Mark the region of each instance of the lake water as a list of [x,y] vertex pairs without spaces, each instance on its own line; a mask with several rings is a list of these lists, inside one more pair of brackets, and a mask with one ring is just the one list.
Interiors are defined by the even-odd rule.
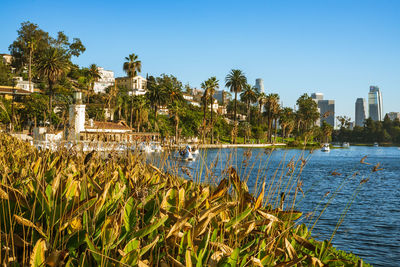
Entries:
[[[352,203],[335,235],[332,242],[337,248],[356,254],[375,266],[399,266],[400,258],[400,149],[396,147],[358,147],[354,146],[346,149],[332,149],[329,153],[316,150],[312,152],[293,149],[278,149],[271,152],[261,149],[248,149],[244,148],[230,149],[208,149],[202,151],[195,162],[182,162],[168,161],[182,174],[189,178],[188,173],[195,180],[207,180],[217,183],[223,176],[227,165],[233,165],[247,182],[250,191],[253,192],[256,183],[265,178],[267,185],[273,184],[272,189],[276,189],[269,203],[274,203],[280,193],[285,191],[285,187],[288,183],[294,186],[287,196],[285,201],[286,205],[293,203],[293,193],[298,182],[289,182],[290,177],[295,178],[303,166],[299,180],[301,184],[296,199],[296,208],[311,216],[301,218],[301,223],[307,224],[310,228],[322,209],[329,203],[313,230],[312,235],[318,240],[330,239],[342,214],[346,209],[346,205]],[[294,175],[282,175],[288,172],[291,160],[297,166]],[[211,175],[205,168],[214,165]],[[359,161],[366,155],[365,162],[371,164],[363,164]],[[376,172],[372,171],[376,163],[380,163]],[[306,159],[303,163],[299,158]]]

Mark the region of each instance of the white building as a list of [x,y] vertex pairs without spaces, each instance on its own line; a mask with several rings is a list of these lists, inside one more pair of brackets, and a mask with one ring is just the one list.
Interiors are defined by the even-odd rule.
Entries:
[[114,74],[114,72],[109,70],[105,70],[104,68],[100,67],[98,67],[98,70],[101,77],[98,81],[94,83],[94,88],[93,88],[95,93],[105,93],[105,89],[109,87],[114,85],[115,81]]
[[194,96],[189,94],[183,94],[183,98],[190,104],[194,106],[200,107],[201,106],[200,103],[194,100]]
[[134,77],[119,77],[115,79],[118,86],[119,86],[128,90],[130,95],[134,94],[133,95],[137,96],[138,95],[144,95],[146,92],[147,84],[147,80],[144,78],[140,76],[136,76]]
[[34,92],[34,84],[32,81],[30,85],[29,86],[29,81],[24,81],[22,77],[15,77],[16,85],[15,87],[18,88],[28,91],[32,93]]

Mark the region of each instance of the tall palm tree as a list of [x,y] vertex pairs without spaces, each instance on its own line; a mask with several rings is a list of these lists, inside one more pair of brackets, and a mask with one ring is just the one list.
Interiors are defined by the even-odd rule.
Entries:
[[[141,72],[141,69],[142,65],[140,60],[138,60],[138,55],[136,55],[133,53],[126,57],[125,56],[125,60],[126,60],[123,65],[123,70],[127,73],[128,77],[132,77],[130,78],[136,77],[138,72]],[[132,127],[133,112],[133,108],[132,107],[130,115],[130,126]],[[131,106],[133,107],[133,92],[132,91],[131,100]]]
[[[295,125],[295,113],[292,108],[288,107],[284,107],[286,108],[281,109],[279,118],[279,122],[282,129],[282,137],[285,138],[291,132],[290,129],[293,129],[294,123]],[[289,131],[286,130],[289,129]]]
[[256,102],[257,100],[257,92],[255,87],[249,84],[246,84],[246,85],[243,92],[240,95],[241,100],[246,103],[247,115],[247,120],[249,124],[250,122],[250,106],[251,104]]
[[[232,69],[230,73],[225,77],[225,86],[229,88],[231,92],[235,92],[234,113],[234,123],[235,131],[237,131],[237,127],[236,123],[237,117],[237,93],[240,93],[243,89],[247,83],[247,79],[242,71],[237,69]],[[236,143],[236,135],[234,135],[233,138],[234,143]]]
[[147,84],[147,90],[146,95],[147,99],[148,99],[153,107],[154,111],[154,115],[157,120],[158,108],[163,105],[167,102],[168,96],[165,90],[162,89],[164,88],[158,85],[155,80],[150,82],[150,78]]
[[[39,77],[46,79],[48,83],[49,99],[49,113],[51,116],[52,110],[52,102],[54,94],[54,86],[68,70],[70,66],[70,62],[67,56],[63,50],[56,48],[50,47],[44,52],[42,57],[39,60],[37,66],[37,70]],[[51,124],[51,118],[50,121]]]
[[273,121],[276,128],[276,126],[278,117],[280,109],[279,100],[279,96],[280,95],[271,93],[267,95],[265,103],[265,114],[267,118],[268,128],[268,142],[272,142],[272,133]]
[[101,77],[98,67],[96,64],[91,64],[89,67],[87,74],[88,81],[89,86],[88,95],[88,104],[89,102],[89,96],[93,94],[94,94],[94,88],[95,82],[97,82]]
[[201,87],[204,91],[202,98],[203,106],[203,123],[202,127],[203,131],[202,136],[203,134],[203,143],[205,143],[206,131],[206,121],[207,105],[209,96],[208,89],[208,83],[207,81],[203,81],[205,82],[201,83]]
[[213,126],[213,108],[214,100],[213,96],[215,93],[216,89],[220,88],[219,87],[219,82],[215,76],[213,76],[206,81],[207,87],[208,95],[210,99],[210,115],[211,133],[211,143],[214,143]]
[[123,64],[123,70],[128,76],[129,77],[133,77],[137,76],[138,71],[140,74],[141,70],[142,64],[140,60],[138,60],[138,55],[136,55],[133,53],[126,57],[125,58],[126,61]]

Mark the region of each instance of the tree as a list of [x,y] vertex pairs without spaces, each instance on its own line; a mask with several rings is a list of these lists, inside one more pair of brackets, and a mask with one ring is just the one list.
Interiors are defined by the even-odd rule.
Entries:
[[11,67],[7,65],[0,59],[0,85],[6,85],[11,86],[13,78],[12,75]]
[[49,114],[51,117],[52,111],[52,102],[54,94],[54,86],[61,78],[65,74],[69,68],[69,64],[70,62],[64,51],[57,48],[49,47],[45,52],[38,62],[37,70],[40,77],[46,79],[48,84],[49,102]]
[[336,117],[339,122],[339,128],[349,128],[350,126],[351,118],[346,116],[338,116]]
[[292,108],[288,107],[284,107],[280,112],[279,121],[282,131],[282,137],[285,138],[289,135],[292,130],[293,130],[295,122],[295,114]]
[[[138,55],[136,55],[133,53],[126,57],[125,56],[125,60],[126,60],[123,65],[123,70],[127,73],[128,77],[132,77],[130,78],[137,76],[137,73],[142,71],[141,70],[142,65],[140,60],[138,60]],[[130,125],[132,128],[133,113],[133,109],[131,109],[130,118]],[[132,91],[131,98],[131,106],[133,106],[133,93]]]
[[263,92],[257,92],[257,100],[259,107],[259,124],[261,124],[262,112],[262,108],[264,105],[265,104],[267,95]]
[[327,143],[331,140],[331,136],[333,131],[333,127],[325,121],[323,121],[321,126],[321,130],[323,137],[322,139],[323,143]]
[[219,87],[219,82],[215,76],[211,77],[207,80],[201,85],[204,90],[204,94],[203,97],[205,102],[204,111],[204,124],[205,122],[206,111],[207,105],[207,99],[210,99],[210,117],[211,139],[211,143],[214,143],[213,126],[213,108],[214,100],[213,96],[215,93],[216,89],[220,88]]
[[147,84],[147,89],[146,96],[149,101],[153,107],[154,111],[154,115],[157,120],[158,108],[161,106],[165,104],[168,96],[166,91],[159,85],[156,79],[152,76],[151,75],[148,79]]
[[203,128],[202,135],[203,135],[202,138],[204,144],[205,142],[206,132],[207,124],[206,120],[207,106],[209,96],[208,89],[207,81],[206,81],[202,83],[201,82],[201,87],[204,91],[202,98],[203,106],[203,121],[202,130]]
[[95,82],[97,82],[101,77],[98,67],[96,64],[91,64],[89,67],[87,74],[89,88],[88,92],[88,103],[90,102],[89,100],[89,96],[93,94],[94,92],[94,88]]
[[313,126],[320,116],[318,110],[317,103],[307,94],[303,94],[303,95],[299,97],[296,103],[298,107],[297,114],[298,115],[297,119],[303,133],[310,130],[312,126]]
[[280,107],[279,103],[279,99],[280,99],[278,94],[271,94],[273,93],[266,95],[265,102],[265,115],[267,119],[268,138],[268,142],[272,143],[272,129],[274,125],[276,132],[277,120],[279,117]]
[[64,53],[69,62],[72,56],[78,56],[83,53],[86,49],[79,38],[74,38],[72,44],[69,39],[62,31],[58,32],[56,39],[49,36],[49,33],[44,31],[36,24],[27,21],[22,23],[20,28],[18,31],[18,37],[9,47],[10,54],[13,56],[13,60],[12,64],[20,73],[28,64],[28,76],[29,84],[31,84],[32,77],[36,77],[31,73],[35,73],[35,67],[40,60],[47,52],[50,47],[56,48]]
[[28,21],[21,23],[21,28],[17,31],[18,35],[17,39],[9,46],[9,50],[13,58],[12,64],[19,72],[28,64],[28,75],[29,85],[31,84],[32,74],[32,65],[34,60],[38,59],[38,56],[48,48],[50,44],[50,38],[48,33],[40,29],[37,24],[34,24]]
[[125,60],[126,60],[123,65],[123,71],[127,73],[128,77],[134,77],[138,75],[136,74],[141,72],[141,70],[142,64],[140,60],[138,60],[138,55],[136,55],[133,53],[126,57],[125,56]]
[[250,106],[251,104],[256,102],[257,100],[257,93],[256,88],[249,84],[246,84],[246,85],[243,92],[240,95],[241,101],[245,102],[247,106],[247,122],[250,123]]
[[[237,93],[240,93],[243,89],[247,83],[247,79],[242,71],[237,69],[232,69],[230,73],[226,76],[225,80],[225,84],[230,90],[230,91],[235,93],[235,97],[234,102],[235,102],[234,111],[234,123],[235,131],[237,131],[237,126],[236,122],[237,118]],[[236,134],[234,134],[233,137],[233,142],[236,143]]]

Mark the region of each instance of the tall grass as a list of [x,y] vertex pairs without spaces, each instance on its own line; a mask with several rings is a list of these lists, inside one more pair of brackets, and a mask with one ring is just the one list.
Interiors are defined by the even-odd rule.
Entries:
[[[84,154],[70,150],[39,151],[23,142],[4,134],[0,134],[0,211],[1,249],[0,262],[6,266],[295,266],[352,266],[358,261],[358,257],[335,250],[328,242],[319,242],[311,238],[310,232],[302,222],[305,217],[300,212],[293,210],[296,196],[301,188],[299,177],[306,159],[291,159],[288,164],[282,164],[269,179],[262,171],[257,176],[257,186],[252,194],[247,187],[248,172],[254,165],[245,167],[245,171],[240,173],[229,162],[219,177],[212,171],[218,160],[210,166],[199,160],[200,166],[207,178],[204,183],[199,172],[191,179],[181,179],[171,168],[179,168],[164,161],[161,166],[147,163],[141,155],[128,153],[123,155],[113,154],[104,158],[94,153]],[[289,201],[284,201],[285,195],[293,198]]]

